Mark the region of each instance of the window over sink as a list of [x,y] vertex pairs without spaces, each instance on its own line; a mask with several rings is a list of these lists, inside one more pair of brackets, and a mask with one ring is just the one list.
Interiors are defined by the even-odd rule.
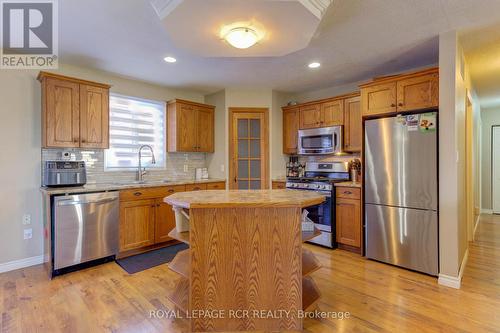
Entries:
[[143,145],[149,145],[153,148],[156,160],[156,164],[151,164],[151,155],[148,150],[143,150],[143,156],[142,163],[143,167],[161,169],[165,168],[166,156],[166,107],[165,102],[149,100],[115,94],[110,94],[110,131],[109,135],[110,143],[110,148],[105,151],[105,171],[113,171],[132,170],[138,167],[138,154],[139,148]]

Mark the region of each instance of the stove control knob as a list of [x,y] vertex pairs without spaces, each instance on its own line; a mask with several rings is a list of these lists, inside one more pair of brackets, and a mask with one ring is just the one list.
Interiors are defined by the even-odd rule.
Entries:
[[308,188],[309,186],[309,184],[303,184],[303,188]]
[[326,189],[326,185],[320,185],[319,184],[318,189],[322,190]]

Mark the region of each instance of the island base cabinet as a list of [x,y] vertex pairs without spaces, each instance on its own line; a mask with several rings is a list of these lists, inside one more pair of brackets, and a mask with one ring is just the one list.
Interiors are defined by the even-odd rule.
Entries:
[[[189,311],[214,310],[228,311],[240,308],[288,310],[293,314],[289,317],[277,318],[191,318],[191,329],[195,332],[242,331],[265,331],[302,330],[302,320],[296,315],[302,308],[302,277],[301,266],[302,260],[300,220],[300,208],[222,208],[190,209],[190,238],[191,242],[190,259],[190,294]],[[275,255],[263,256],[262,253],[272,253]],[[218,296],[212,295],[215,290]]]

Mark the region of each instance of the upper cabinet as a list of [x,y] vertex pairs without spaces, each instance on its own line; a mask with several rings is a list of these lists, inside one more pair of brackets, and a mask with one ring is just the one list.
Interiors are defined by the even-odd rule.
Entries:
[[168,102],[167,113],[167,124],[168,152],[214,152],[214,118],[215,106],[198,103],[177,99]]
[[321,119],[320,121],[321,127],[338,126],[344,124],[344,102],[341,98],[327,102],[321,103]]
[[308,105],[300,106],[299,111],[299,117],[300,121],[299,128],[304,129],[321,127],[321,104],[312,104]]
[[46,72],[40,72],[38,79],[42,85],[42,147],[47,148],[109,148],[109,85],[77,79]]
[[362,128],[362,118],[360,102],[360,96],[355,96],[344,100],[344,150],[350,152],[361,152],[362,148],[363,129]]
[[439,105],[439,77],[438,68],[432,68],[423,71],[381,78],[360,86],[361,88],[361,107],[363,116],[372,116],[425,109],[437,108]]
[[283,110],[283,154],[296,154],[298,146],[298,139],[299,117],[299,107],[284,107]]

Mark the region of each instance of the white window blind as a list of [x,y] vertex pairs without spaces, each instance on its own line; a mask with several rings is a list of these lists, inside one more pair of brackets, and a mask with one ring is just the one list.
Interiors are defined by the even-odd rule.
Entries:
[[110,94],[110,147],[105,153],[105,166],[106,170],[120,170],[137,168],[138,164],[138,150],[143,145],[149,145],[153,148],[156,160],[156,164],[151,164],[151,156],[149,150],[143,150],[142,165],[149,168],[165,168],[166,148],[165,103],[156,101],[145,100],[121,95]]

